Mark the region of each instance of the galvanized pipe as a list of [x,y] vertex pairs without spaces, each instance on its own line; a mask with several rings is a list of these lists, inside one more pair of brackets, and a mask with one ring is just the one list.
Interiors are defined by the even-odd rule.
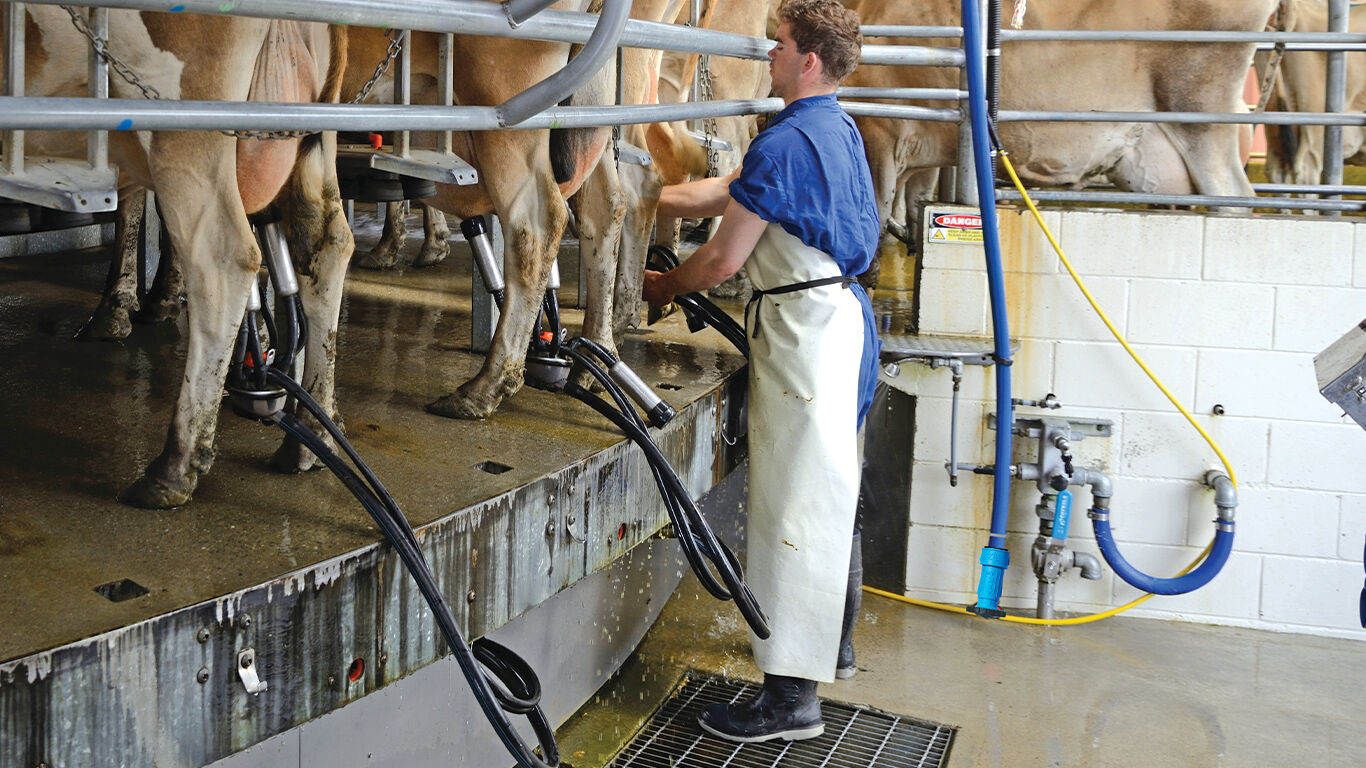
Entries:
[[[1327,67],[1325,113],[1342,113],[1346,108],[1346,53],[1341,51],[1327,52]],[[1341,127],[1337,125],[1325,125],[1323,140],[1323,164],[1321,184],[1331,186],[1342,184],[1344,153]],[[1328,32],[1342,34],[1348,30],[1348,0],[1328,0]]]
[[1085,42],[1125,41],[1140,42],[1236,43],[1359,43],[1366,42],[1366,35],[1347,33],[1345,29],[1331,33],[1307,32],[1158,30],[1002,30],[1003,42],[1031,42],[1054,41]]
[[[25,34],[26,22],[25,5],[22,1],[5,4],[3,12],[5,47],[5,65],[3,86],[4,98],[23,98],[25,84]],[[5,155],[4,172],[16,176],[24,172],[25,142],[22,130],[9,130],[0,135]]]
[[[1029,192],[1031,198],[1037,202],[1083,202],[1125,204],[1188,205],[1233,208],[1293,209],[1308,209],[1328,211],[1366,211],[1366,201],[1312,199],[1308,198],[1253,197],[1158,194],[1118,192],[1060,190],[1035,190]],[[1016,189],[997,189],[997,199],[1014,201],[1023,199]]]
[[[0,129],[97,130],[257,130],[422,131],[495,130],[501,128],[494,107],[413,105],[171,101],[42,97],[0,97]],[[696,117],[719,117],[777,112],[784,107],[780,98],[769,98],[693,103],[614,106],[553,107],[514,126],[520,129],[570,128],[680,121]],[[849,104],[854,111],[863,106],[878,111],[954,112],[896,105]]]
[[[88,94],[91,98],[104,99],[109,97],[108,63],[91,48],[87,48],[88,68]],[[90,131],[87,136],[87,159],[91,167],[96,170],[108,169],[109,135],[105,131]],[[102,40],[107,40],[109,35],[109,25],[108,10],[103,8],[92,8],[90,12],[90,26],[95,35]]]
[[860,28],[864,37],[899,37],[960,39],[964,36],[961,27],[953,26],[919,26],[897,25],[864,25]]
[[[439,96],[438,103],[444,106],[453,106],[453,35],[449,33],[439,34],[438,49],[438,86]],[[439,152],[448,153],[453,152],[453,142],[451,133],[447,131],[441,131],[438,137],[437,144]]]
[[505,127],[518,124],[569,97],[598,72],[615,51],[631,9],[631,0],[605,0],[594,31],[582,49],[561,70],[521,92],[499,105],[495,110],[501,127]]
[[[412,32],[408,30],[400,31],[401,47],[393,62],[393,104],[403,106],[411,104],[412,46]],[[395,135],[392,142],[393,154],[399,157],[406,158],[410,156],[410,133],[406,130],[399,130]]]
[[962,90],[947,88],[909,88],[887,87],[868,87],[850,86],[837,88],[837,97],[844,99],[890,99],[913,100],[946,100],[959,101],[967,96]]
[[1144,123],[1223,124],[1366,125],[1366,113],[1347,113],[1333,114],[1298,112],[1230,113],[1089,111],[1013,110],[1002,110],[999,115],[1000,122],[1140,122]]
[[1352,195],[1366,196],[1366,186],[1354,185],[1336,185],[1332,186],[1320,185],[1276,184],[1267,183],[1265,184],[1252,184],[1253,190],[1260,193],[1283,194]]

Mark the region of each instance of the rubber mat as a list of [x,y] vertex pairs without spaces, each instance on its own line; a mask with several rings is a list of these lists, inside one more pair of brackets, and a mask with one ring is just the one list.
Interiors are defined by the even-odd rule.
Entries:
[[776,741],[756,744],[735,744],[704,733],[696,721],[700,710],[709,703],[730,703],[757,694],[757,685],[735,681],[689,672],[682,683],[606,768],[930,768],[945,765],[957,729],[895,714],[821,699],[825,733],[815,739],[793,742]]

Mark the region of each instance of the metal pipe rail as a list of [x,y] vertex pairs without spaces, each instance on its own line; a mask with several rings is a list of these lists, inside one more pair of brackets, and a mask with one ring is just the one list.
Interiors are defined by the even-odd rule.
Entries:
[[[778,112],[784,107],[781,99],[775,98],[649,105],[553,107],[513,126],[502,126],[495,107],[412,105],[178,101],[36,97],[0,97],[0,130],[107,130],[111,131],[214,130],[302,131],[307,130],[368,131],[469,131],[473,130],[573,128],[636,124]],[[842,105],[849,114],[942,122],[958,122],[959,110],[845,101]]]
[[[1366,210],[1366,200],[1338,200],[1272,197],[1239,197],[1227,196],[1159,194],[1074,190],[1030,190],[1030,197],[1037,202],[1079,202],[1121,204],[1177,205],[1252,209],[1256,208],[1309,209],[1333,212]],[[995,193],[998,200],[1018,201],[1023,198],[1016,189],[1001,188]]]
[[1141,42],[1224,43],[1233,44],[1260,43],[1366,43],[1366,35],[1343,32],[1269,32],[1182,30],[1003,30],[1001,34],[1003,42],[1039,42],[1043,41],[1098,42],[1124,41]]
[[[219,0],[32,0],[31,5],[66,5],[231,16],[309,21],[352,26],[365,26],[573,43],[587,42],[599,18],[596,14],[546,10],[513,28],[501,4],[476,0],[404,0],[400,4],[389,0],[240,0],[226,5]],[[774,43],[764,38],[670,24],[629,19],[618,43],[623,46],[764,60]],[[864,46],[862,64],[961,67],[964,58],[960,49],[901,46]]]
[[1366,125],[1366,113],[1325,113],[1303,112],[1239,113],[1165,112],[1082,111],[1014,110],[1004,110],[999,113],[1000,122],[1054,121],[1059,122],[1125,122],[1199,124],[1229,123],[1236,124],[1303,125],[1329,126],[1334,125]]

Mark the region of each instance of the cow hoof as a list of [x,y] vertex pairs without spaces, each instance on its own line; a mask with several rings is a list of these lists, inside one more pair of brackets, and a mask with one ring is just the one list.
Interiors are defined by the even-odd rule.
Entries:
[[445,260],[449,254],[450,247],[448,242],[443,240],[438,243],[424,243],[420,252],[411,265],[417,267],[435,266]]
[[131,333],[132,327],[127,310],[117,309],[105,311],[98,308],[95,313],[87,320],[77,332],[74,338],[78,341],[84,342],[121,340],[127,338]]
[[152,325],[178,322],[181,310],[181,303],[178,298],[174,300],[162,301],[150,303],[133,316],[134,321],[140,324]]
[[353,259],[352,263],[364,269],[385,270],[394,268],[399,260],[399,249],[384,247],[378,244],[375,248],[360,257]]
[[144,475],[119,495],[118,499],[121,503],[145,509],[171,509],[187,503],[192,499],[193,489],[173,488],[162,479]]
[[433,414],[449,418],[472,420],[480,420],[486,418],[493,413],[497,404],[485,404],[457,392],[443,397],[425,406],[425,410]]

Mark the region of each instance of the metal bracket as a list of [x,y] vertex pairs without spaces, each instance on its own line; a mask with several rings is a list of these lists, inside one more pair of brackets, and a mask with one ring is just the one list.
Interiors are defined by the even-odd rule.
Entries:
[[254,695],[269,688],[267,682],[258,677],[255,652],[253,648],[245,648],[237,654],[237,671],[246,691]]
[[[1094,437],[1111,437],[1113,422],[1105,419],[1071,418],[1067,419],[1053,418],[1040,418],[1016,417],[1013,432],[1017,436],[1038,439],[1048,432],[1054,432],[1063,429],[1070,431],[1070,439],[1079,440],[1089,436]],[[994,430],[998,429],[997,413],[988,413],[988,428]]]
[[478,171],[454,153],[415,149],[404,155],[385,152],[373,152],[370,157],[370,166],[375,169],[445,184],[468,185],[476,183],[478,179]]

